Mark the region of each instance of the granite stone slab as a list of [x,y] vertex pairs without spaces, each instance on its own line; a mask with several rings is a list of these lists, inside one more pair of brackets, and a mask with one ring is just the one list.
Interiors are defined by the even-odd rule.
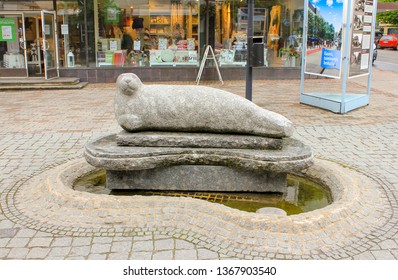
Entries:
[[282,140],[277,138],[271,138],[247,135],[242,135],[202,133],[189,133],[167,132],[139,132],[133,133],[122,131],[116,135],[117,144],[121,146],[153,147],[171,147],[214,148],[237,149],[282,149]]
[[282,149],[276,150],[232,149],[208,148],[143,147],[118,146],[116,140],[116,134],[112,134],[100,138],[86,144],[85,151],[85,158],[91,165],[109,170],[140,170],[171,166],[176,165],[210,165],[225,166],[240,169],[266,171],[285,173],[300,171],[312,165],[313,155],[312,149],[308,146],[297,140],[290,138],[284,138],[282,144]]
[[240,192],[274,192],[285,193],[287,189],[287,177],[286,173],[255,172],[256,171],[238,169],[221,166],[197,165],[179,165],[145,170],[131,171],[117,171],[107,170],[106,175],[106,185],[108,189],[126,189],[149,190],[168,190],[191,191],[217,191]]

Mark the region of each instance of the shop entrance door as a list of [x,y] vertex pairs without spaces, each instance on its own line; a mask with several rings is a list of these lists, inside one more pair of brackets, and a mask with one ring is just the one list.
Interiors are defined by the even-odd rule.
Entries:
[[0,77],[45,77],[45,79],[50,79],[59,77],[57,33],[55,11],[41,11],[6,11],[0,11]]
[[42,27],[42,42],[44,61],[44,71],[46,79],[50,79],[59,77],[58,58],[58,42],[57,38],[56,17],[55,12],[49,11],[45,11],[41,11]]

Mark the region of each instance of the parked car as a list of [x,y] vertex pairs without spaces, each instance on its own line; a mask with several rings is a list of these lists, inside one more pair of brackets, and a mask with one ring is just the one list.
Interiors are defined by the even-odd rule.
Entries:
[[382,37],[381,37],[379,41],[379,47],[380,49],[385,48],[393,48],[397,50],[398,50],[398,41],[397,37],[390,35],[386,35]]

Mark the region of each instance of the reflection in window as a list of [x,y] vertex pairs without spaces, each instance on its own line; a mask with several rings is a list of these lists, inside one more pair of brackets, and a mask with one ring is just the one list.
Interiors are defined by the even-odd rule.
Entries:
[[[246,65],[247,55],[247,22],[248,16],[247,1],[236,0],[222,1],[210,0],[207,8],[205,0],[95,0],[87,1],[88,33],[89,50],[85,49],[84,19],[83,8],[77,0],[58,1],[58,23],[69,27],[68,34],[61,34],[61,65],[67,67],[67,56],[71,53],[74,57],[74,67],[86,65],[85,59],[87,50],[89,54],[89,65],[97,67],[137,67],[144,66],[153,67],[165,65],[199,67],[200,56],[207,44],[212,45],[221,67],[241,67]],[[265,67],[289,67],[300,66],[303,22],[304,0],[256,0],[254,12],[254,36],[261,38],[264,43]],[[207,9],[209,13],[208,29],[206,27],[206,13]]]

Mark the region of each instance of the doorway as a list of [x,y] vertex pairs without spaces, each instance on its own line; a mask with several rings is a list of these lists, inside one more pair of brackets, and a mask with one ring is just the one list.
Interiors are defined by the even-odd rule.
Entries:
[[58,53],[58,42],[57,37],[56,16],[54,11],[43,11],[0,11],[0,77],[43,77],[46,79],[51,79],[59,77]]

